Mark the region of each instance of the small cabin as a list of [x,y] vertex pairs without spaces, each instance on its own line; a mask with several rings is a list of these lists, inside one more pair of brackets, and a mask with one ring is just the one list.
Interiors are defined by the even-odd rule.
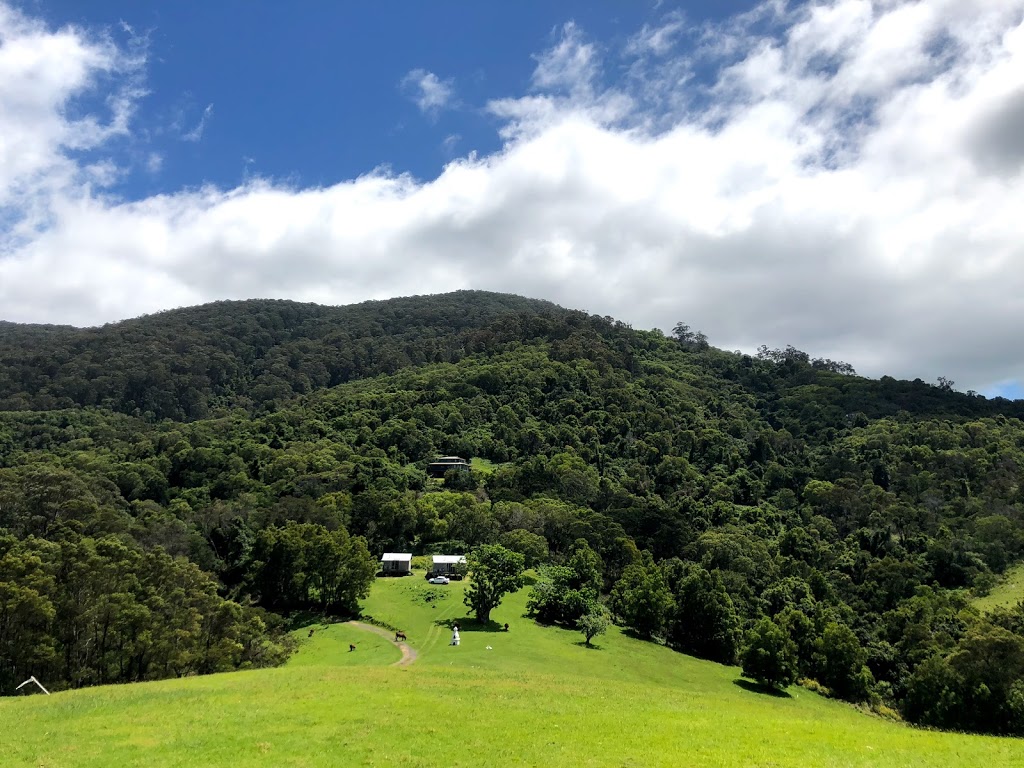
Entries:
[[433,555],[432,573],[435,575],[454,575],[456,565],[467,563],[464,555]]
[[384,575],[405,575],[411,573],[411,565],[412,553],[384,553],[381,558],[381,570]]
[[429,464],[426,469],[429,476],[436,478],[443,478],[446,472],[453,469],[460,471],[470,471],[470,464],[464,459],[457,456],[446,456],[437,459]]

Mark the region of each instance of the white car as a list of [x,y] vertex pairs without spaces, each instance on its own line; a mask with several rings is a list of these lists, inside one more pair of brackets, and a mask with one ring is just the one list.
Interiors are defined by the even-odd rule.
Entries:
[[438,575],[433,577],[428,580],[428,583],[433,584],[447,585],[451,582],[448,577],[442,575]]

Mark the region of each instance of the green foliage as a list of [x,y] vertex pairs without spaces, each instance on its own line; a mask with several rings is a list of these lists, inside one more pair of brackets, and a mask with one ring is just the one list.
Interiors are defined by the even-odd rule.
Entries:
[[600,559],[584,539],[578,539],[565,566],[542,566],[539,577],[533,587],[527,605],[528,613],[544,623],[560,623],[571,625],[592,610],[598,599],[602,579]]
[[962,682],[943,657],[936,655],[928,658],[917,667],[908,682],[906,695],[903,701],[903,714],[909,721],[935,727],[947,727],[958,722],[961,717],[960,709],[963,705],[961,694]]
[[498,543],[506,548],[524,555],[525,568],[533,568],[547,559],[549,552],[547,542],[542,535],[520,528],[504,532],[499,536]]
[[366,597],[377,570],[377,561],[368,551],[365,540],[360,537],[352,537],[342,528],[331,531],[318,524],[288,522],[284,528],[272,526],[257,532],[243,567],[246,572],[245,582],[259,601],[268,607],[281,610],[314,609],[330,614],[351,615],[358,613],[358,601]]
[[473,491],[479,487],[480,483],[480,477],[475,472],[462,470],[451,469],[446,472],[444,476],[444,486],[446,490],[458,492]]
[[689,325],[679,321],[673,328],[673,335],[683,348],[690,350],[706,350],[709,346],[707,338],[705,334],[699,331],[692,330]]
[[590,646],[594,637],[604,634],[608,630],[610,623],[606,610],[600,604],[592,604],[588,609],[576,622],[577,627],[584,636],[586,645]]
[[650,552],[643,551],[640,562],[628,566],[612,591],[609,603],[612,613],[620,622],[633,629],[642,636],[649,638],[661,632],[667,617],[673,606],[672,597],[660,568],[655,564]]
[[813,674],[814,653],[816,647],[817,633],[813,622],[809,616],[802,611],[792,606],[787,606],[774,619],[780,628],[793,643],[796,650],[797,673],[801,676],[808,676]]
[[814,661],[818,680],[839,697],[853,701],[861,701],[867,699],[873,680],[871,674],[866,665],[867,655],[851,629],[844,624],[831,621],[825,628],[820,638],[816,641]]
[[570,588],[578,590],[592,600],[598,596],[602,581],[602,562],[600,556],[591,548],[586,539],[580,538],[574,543],[572,551],[566,563],[567,568],[571,574]]
[[766,616],[747,632],[741,658],[743,674],[764,685],[775,688],[784,688],[795,682],[798,672],[797,646],[784,630]]
[[224,405],[270,410],[295,395],[424,363],[459,360],[469,347],[506,342],[522,334],[521,314],[562,316],[567,312],[545,302],[494,293],[462,292],[333,308],[287,301],[222,302],[168,312],[93,329],[0,324],[0,409],[35,410],[101,405],[150,418],[197,419]]
[[1002,627],[982,623],[970,629],[948,656],[933,655],[918,666],[909,680],[904,706],[904,715],[913,722],[939,727],[965,727],[971,730],[1000,734],[1020,733],[1024,716],[1024,638]]
[[673,608],[668,621],[667,640],[671,646],[686,653],[724,663],[732,663],[735,659],[739,637],[739,621],[732,601],[726,589],[719,571],[709,571],[697,565],[688,569],[676,560],[668,566],[669,582],[672,586]]
[[466,560],[471,581],[464,598],[465,604],[474,611],[477,621],[488,622],[492,610],[498,606],[505,595],[522,587],[522,576],[524,568],[524,557],[499,545],[484,545],[468,553]]
[[[919,669],[938,657],[956,682],[968,673],[951,662],[986,622],[1024,639],[1024,625],[1011,613],[981,618],[965,595],[1008,589],[1024,554],[1022,403],[970,396],[920,382],[859,379],[849,367],[790,348],[749,356],[715,350],[682,323],[673,337],[515,297],[467,292],[335,308],[279,302],[221,303],[88,330],[0,325],[0,532],[40,549],[13,554],[0,596],[11,619],[0,631],[15,669],[58,664],[69,644],[61,631],[79,615],[58,597],[60,578],[44,548],[111,540],[144,558],[157,554],[194,564],[222,602],[288,611],[355,612],[369,569],[383,551],[459,553],[497,543],[540,570],[535,614],[571,626],[600,592],[622,622],[688,653],[725,660],[734,658],[739,630],[770,616],[796,645],[799,670],[843,698],[877,701],[909,711]],[[443,485],[425,475],[431,458],[462,454],[488,471]],[[73,656],[56,677],[75,685],[138,676]],[[241,643],[275,658],[275,618],[262,612]],[[111,622],[148,622],[136,596],[104,601]],[[200,598],[205,582],[193,578],[186,592],[229,627],[231,609]],[[1018,693],[978,671],[977,679],[1012,709]],[[956,707],[949,716],[921,716],[957,728],[983,727]],[[146,677],[176,674],[171,663],[148,667]],[[113,580],[109,595],[138,595],[137,591]],[[104,572],[103,558],[87,558],[81,570]],[[188,670],[230,665],[214,661]]]
[[579,589],[572,587],[574,573],[565,566],[547,566],[541,567],[538,577],[531,589],[530,598],[527,603],[528,614],[545,623],[566,623],[571,624],[576,621],[588,610],[590,597]]
[[141,550],[114,537],[65,539],[58,544],[35,538],[21,540],[0,535],[0,647],[5,661],[0,667],[0,690],[7,692],[31,674],[46,680],[53,689],[154,679],[279,664],[291,650],[275,618],[219,597],[212,579],[187,560],[173,558],[160,549]]

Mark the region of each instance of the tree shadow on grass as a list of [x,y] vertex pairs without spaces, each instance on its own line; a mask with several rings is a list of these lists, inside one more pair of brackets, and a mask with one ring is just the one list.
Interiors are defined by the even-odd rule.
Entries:
[[658,644],[664,644],[659,642],[659,640],[651,636],[645,635],[638,632],[634,629],[630,627],[622,628],[622,634],[630,638],[644,642]]
[[586,641],[581,640],[574,643],[575,645],[583,648],[589,650],[596,650],[598,651],[603,650],[600,646],[592,643],[587,645]]
[[345,619],[340,617],[330,616],[320,613],[308,611],[301,611],[286,617],[287,626],[289,630],[296,630],[306,628],[312,626],[315,628],[326,629],[332,624],[345,621]]
[[471,617],[464,617],[462,618],[451,618],[438,620],[433,623],[437,626],[443,626],[450,630],[457,624],[461,632],[504,632],[504,626],[492,620],[485,622],[480,622]]
[[733,681],[734,685],[754,693],[771,696],[777,698],[792,698],[788,692],[773,687],[767,686],[751,681],[740,678]]

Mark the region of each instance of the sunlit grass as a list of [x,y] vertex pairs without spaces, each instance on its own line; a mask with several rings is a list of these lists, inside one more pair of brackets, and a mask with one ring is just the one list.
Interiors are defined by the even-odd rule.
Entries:
[[473,457],[470,461],[471,470],[483,476],[491,475],[498,467],[503,466],[502,464],[497,464],[487,459],[479,457]]
[[[6,766],[432,766],[542,765],[547,766],[983,766],[987,768],[1024,765],[1023,741],[922,731],[876,718],[795,687],[787,698],[769,697],[736,684],[738,669],[693,659],[631,638],[614,628],[589,650],[576,632],[540,627],[522,616],[526,593],[508,597],[486,628],[467,620],[462,598],[466,582],[432,587],[420,575],[378,580],[366,605],[366,614],[403,629],[421,656],[410,668],[390,667],[400,654],[386,639],[343,624],[298,631],[302,649],[284,668],[0,700],[0,765]],[[449,646],[451,621],[461,622],[462,645]]]
[[[299,652],[288,661],[288,668],[335,666],[381,666],[396,662],[401,658],[401,652],[385,638],[343,623],[326,625],[314,624],[293,633],[300,643]],[[350,644],[355,645],[356,651],[350,651]],[[308,635],[311,628],[314,635]]]
[[988,595],[975,599],[974,604],[979,610],[989,611],[999,607],[1013,607],[1019,602],[1024,601],[1024,564],[1019,564],[1007,570],[1001,579]]

